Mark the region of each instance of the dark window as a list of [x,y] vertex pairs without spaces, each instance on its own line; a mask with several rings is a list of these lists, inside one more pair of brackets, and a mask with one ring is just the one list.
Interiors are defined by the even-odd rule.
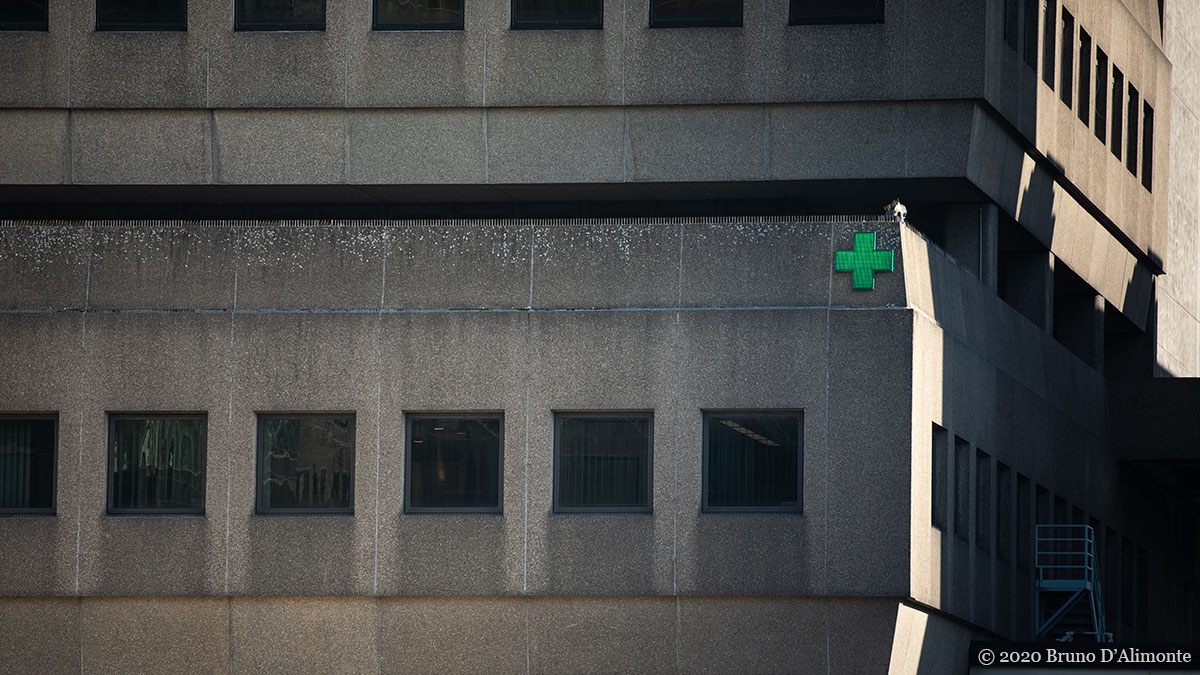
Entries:
[[944,531],[946,526],[946,515],[948,504],[947,496],[948,438],[947,430],[934,423],[932,441],[932,473],[931,477],[932,495],[932,525]]
[[373,30],[451,29],[460,30],[464,28],[464,19],[463,0],[375,0],[373,7]]
[[57,415],[2,415],[0,419],[0,513],[40,513],[53,514],[55,510]]
[[1150,596],[1149,569],[1148,553],[1145,548],[1138,546],[1136,564],[1137,584],[1136,607],[1136,629],[1138,633],[1143,635],[1148,633],[1148,609]]
[[1123,122],[1122,118],[1124,91],[1124,80],[1123,73],[1114,66],[1112,76],[1112,91],[1110,147],[1113,155],[1120,159],[1121,157]]
[[1080,29],[1080,42],[1078,72],[1079,87],[1077,113],[1079,120],[1086,125],[1090,122],[1091,112],[1091,93],[1090,89],[1091,75],[1091,54],[1092,44],[1091,37],[1086,31]]
[[254,31],[285,30],[325,30],[325,0],[235,0],[235,30]]
[[503,431],[502,418],[498,415],[481,415],[409,414],[407,434],[406,510],[417,512],[499,512],[501,508],[501,458]]
[[954,480],[955,494],[954,524],[955,536],[964,541],[969,541],[969,496],[970,484],[969,480],[970,468],[970,447],[968,442],[956,436],[955,439],[954,466],[955,482]]
[[789,25],[812,24],[880,23],[884,22],[884,0],[789,0]]
[[207,422],[205,414],[110,414],[109,419],[109,468],[108,509],[110,513],[152,512],[167,513],[204,513],[206,436]]
[[512,0],[511,9],[511,28],[516,29],[601,29],[603,25],[603,0]]
[[1064,9],[1062,13],[1061,30],[1060,82],[1059,93],[1060,99],[1068,108],[1072,105],[1073,93],[1074,59],[1074,20],[1072,15]]
[[1004,12],[1003,37],[1006,44],[1015,50],[1018,45],[1018,29],[1019,25],[1018,14],[1018,0],[1004,0]]
[[0,5],[0,30],[21,30],[44,31],[48,30],[48,0],[4,0]]
[[1122,537],[1121,544],[1121,557],[1120,604],[1121,624],[1132,631],[1135,609],[1135,586],[1134,549],[1129,539]]
[[742,4],[741,0],[652,0],[650,10],[650,27],[725,26],[742,26]]
[[987,552],[991,550],[992,499],[991,460],[989,455],[982,451],[977,451],[976,458],[976,506],[975,511],[976,519],[976,546],[980,551]]
[[1148,191],[1152,191],[1153,153],[1154,141],[1153,137],[1154,111],[1150,104],[1143,102],[1142,150],[1142,184]]
[[1138,130],[1139,94],[1136,88],[1131,83],[1128,88],[1127,110],[1126,159],[1126,167],[1130,173],[1136,175],[1138,164]]
[[798,412],[740,412],[708,412],[704,414],[703,511],[802,511],[802,414]]
[[997,539],[996,546],[998,559],[1002,562],[1011,563],[1013,541],[1012,532],[1013,507],[1011,469],[1005,463],[997,462],[997,474],[996,533]]
[[563,512],[586,511],[647,512],[651,511],[652,419],[650,413],[557,413],[555,417],[554,510]]
[[185,31],[187,22],[186,8],[186,0],[96,0],[96,30],[146,30]]
[[1023,37],[1024,41],[1023,50],[1024,59],[1028,66],[1036,71],[1038,55],[1038,0],[1025,0],[1024,5]]
[[1054,80],[1055,70],[1056,48],[1057,6],[1056,0],[1044,0],[1043,28],[1042,81],[1053,90],[1055,84]]
[[355,439],[355,417],[349,414],[259,414],[258,419],[258,472],[257,509],[259,513],[280,512],[317,512],[352,513]]
[[1032,555],[1032,544],[1034,533],[1034,526],[1032,512],[1032,499],[1030,478],[1018,473],[1017,482],[1017,566],[1019,570],[1025,572],[1029,571]]
[[1095,81],[1096,82],[1095,99],[1094,134],[1102,143],[1106,142],[1107,128],[1108,84],[1108,57],[1104,51],[1097,47],[1096,56]]

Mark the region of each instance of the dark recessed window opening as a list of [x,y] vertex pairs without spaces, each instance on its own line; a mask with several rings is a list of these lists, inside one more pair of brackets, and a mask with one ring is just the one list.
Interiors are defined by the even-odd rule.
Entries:
[[931,469],[932,507],[931,522],[932,526],[945,532],[946,526],[946,514],[948,506],[947,491],[948,477],[947,473],[948,461],[948,431],[940,426],[934,423],[932,438],[932,462]]
[[0,30],[48,31],[48,0],[6,0],[0,3]]
[[1060,82],[1059,93],[1060,99],[1068,108],[1072,105],[1073,93],[1074,59],[1074,20],[1072,15],[1064,9],[1062,13],[1061,29]]
[[258,469],[257,512],[262,513],[352,513],[355,442],[355,419],[353,414],[259,414],[258,419]]
[[1119,159],[1121,158],[1123,123],[1122,117],[1124,92],[1124,82],[1123,73],[1114,66],[1112,75],[1111,122],[1110,147],[1113,155]]
[[976,495],[975,508],[976,548],[985,553],[991,551],[992,519],[991,500],[992,496],[991,465],[990,455],[977,449],[976,454],[976,470],[975,475]]
[[1004,10],[1003,39],[1008,46],[1015,50],[1018,46],[1018,0],[1004,0]]
[[244,31],[292,31],[321,31],[325,30],[325,0],[235,0],[235,30]]
[[1055,83],[1054,79],[1055,71],[1056,49],[1057,5],[1056,0],[1045,0],[1044,5],[1043,26],[1042,81],[1053,90]]
[[205,414],[110,414],[109,419],[109,466],[108,513],[204,513],[206,436],[207,422]]
[[954,440],[955,445],[954,458],[954,483],[955,495],[954,518],[953,522],[955,536],[962,541],[969,542],[970,466],[970,446],[968,442],[956,436]]
[[1104,51],[1097,47],[1096,56],[1095,81],[1096,85],[1095,96],[1094,134],[1102,143],[1106,143],[1107,129],[1108,82],[1108,57]]
[[502,418],[498,415],[409,414],[407,434],[406,510],[413,512],[501,512],[501,461],[503,430]]
[[1152,191],[1153,152],[1154,142],[1153,136],[1154,118],[1154,111],[1149,103],[1143,103],[1142,150],[1142,184],[1148,191]]
[[57,415],[2,415],[0,419],[0,514],[15,513],[36,513],[53,514],[55,510],[56,461],[57,439]]
[[742,4],[741,0],[652,0],[650,10],[650,27],[679,27],[742,26]]
[[1086,31],[1080,29],[1080,42],[1078,72],[1079,87],[1077,113],[1079,119],[1085,126],[1089,123],[1091,115],[1091,93],[1090,89],[1091,77],[1091,52],[1092,44],[1091,37]]
[[1038,0],[1025,0],[1023,7],[1024,14],[1023,21],[1023,54],[1025,63],[1036,72],[1038,56],[1038,29],[1039,25],[1038,16]]
[[373,6],[373,30],[462,30],[464,26],[463,0],[375,0]]
[[1128,88],[1127,110],[1126,159],[1126,167],[1131,174],[1136,175],[1138,164],[1138,115],[1140,106],[1139,93],[1131,83]]
[[789,0],[789,25],[820,24],[884,23],[884,0]]
[[603,29],[603,0],[511,0],[511,29]]
[[142,30],[185,31],[187,22],[186,9],[186,0],[96,0],[96,30],[138,31]]
[[1011,563],[1013,541],[1012,536],[1012,522],[1013,514],[1011,468],[999,461],[997,465],[996,514],[996,548],[998,560],[1003,563]]
[[651,512],[652,422],[650,413],[557,413],[555,417],[554,510],[561,512],[600,511],[627,512]]
[[803,421],[801,412],[709,412],[704,414],[704,441],[702,506],[704,511],[777,511],[798,512],[802,510],[802,443]]

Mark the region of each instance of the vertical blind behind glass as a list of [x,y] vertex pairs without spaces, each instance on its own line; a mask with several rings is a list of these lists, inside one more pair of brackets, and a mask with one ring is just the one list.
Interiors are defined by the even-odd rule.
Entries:
[[568,417],[560,421],[558,459],[558,506],[568,508],[621,508],[644,509],[650,506],[648,488],[650,419],[644,418]]
[[772,415],[768,416],[713,414],[707,417],[707,506],[719,508],[790,508],[799,506],[799,431],[798,416]]
[[55,419],[0,419],[0,509],[49,509],[53,507],[54,447]]

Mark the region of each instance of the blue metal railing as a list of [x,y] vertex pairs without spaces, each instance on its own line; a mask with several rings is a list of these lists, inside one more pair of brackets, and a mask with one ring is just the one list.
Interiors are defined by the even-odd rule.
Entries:
[[[1054,627],[1058,625],[1081,603],[1085,602],[1091,630],[1072,631],[1094,636],[1099,642],[1111,642],[1112,636],[1106,631],[1101,581],[1099,577],[1094,530],[1088,525],[1038,524],[1036,528],[1035,551],[1035,618],[1037,627],[1035,638],[1046,637]],[[1043,608],[1052,611],[1043,619]]]

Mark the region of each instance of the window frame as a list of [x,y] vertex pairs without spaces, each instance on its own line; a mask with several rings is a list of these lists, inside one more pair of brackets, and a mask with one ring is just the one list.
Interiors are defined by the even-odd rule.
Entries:
[[604,30],[604,0],[596,0],[599,4],[598,18],[595,22],[585,21],[540,21],[518,20],[515,6],[516,0],[509,0],[510,20],[509,30]]
[[433,31],[437,30],[456,31],[465,30],[465,0],[459,0],[462,7],[459,22],[382,22],[379,18],[379,0],[371,0],[372,8],[372,20],[371,31],[376,32],[395,32],[428,30]]
[[[748,514],[759,513],[800,515],[804,513],[804,409],[707,409],[702,411],[702,459],[700,492],[701,496],[700,509],[702,513],[718,513]],[[797,425],[797,473],[796,478],[797,500],[794,506],[765,507],[761,506],[710,506],[708,502],[708,489],[710,473],[709,419],[720,415],[772,417],[785,418],[794,417]]]
[[[504,468],[505,428],[503,412],[463,412],[457,411],[441,412],[415,411],[405,413],[404,504],[404,512],[410,514],[473,514],[502,515],[504,502]],[[491,507],[415,507],[411,504],[412,491],[411,487],[412,475],[412,443],[413,439],[412,426],[413,421],[422,419],[493,419],[499,421],[499,446],[497,450],[497,506]]]
[[101,19],[101,5],[109,0],[94,0],[94,11],[95,31],[100,32],[116,32],[120,31],[131,32],[187,32],[187,0],[173,0],[179,5],[182,12],[182,22],[164,23],[116,23],[106,24]]
[[7,516],[56,516],[59,449],[59,414],[55,412],[33,412],[29,413],[11,412],[0,413],[0,420],[52,420],[53,426],[52,468],[51,476],[50,507],[44,508],[6,508],[0,507],[0,517]]
[[250,22],[243,20],[244,0],[234,0],[234,32],[325,32],[327,24],[327,0],[321,0],[321,23],[288,23]]
[[[605,411],[589,410],[580,411],[572,410],[555,410],[553,414],[552,485],[552,514],[576,514],[585,513],[647,515],[653,514],[654,497],[653,490],[654,456],[654,416],[652,410],[631,410]],[[643,507],[617,506],[603,506],[573,507],[560,505],[560,490],[559,483],[561,463],[560,455],[561,428],[563,420],[576,418],[597,419],[645,419],[647,423],[647,454],[646,485],[647,505]]]
[[7,32],[48,32],[49,28],[49,8],[50,0],[46,0],[44,6],[44,11],[42,20],[37,22],[23,21],[12,21],[10,22],[0,21],[0,31]]
[[744,0],[737,0],[737,19],[734,21],[722,19],[657,19],[655,9],[657,4],[656,0],[650,0],[649,13],[649,27],[653,28],[726,27],[743,27],[744,15]]
[[[254,516],[283,516],[300,515],[333,516],[355,516],[355,498],[356,494],[355,479],[357,448],[357,412],[315,412],[309,411],[297,412],[262,411],[255,413],[256,420],[255,441],[255,505]],[[262,453],[264,428],[263,421],[270,419],[316,418],[330,418],[333,417],[349,417],[349,431],[352,444],[347,470],[350,477],[348,496],[349,506],[334,508],[282,508],[276,507],[264,508],[262,501],[263,469]]]
[[[139,516],[178,515],[205,516],[207,501],[207,461],[208,417],[207,412],[180,412],[162,411],[140,412],[121,411],[117,412],[109,411],[107,415],[106,515],[119,516]],[[122,419],[144,420],[157,419],[188,420],[197,419],[201,421],[201,473],[204,478],[200,487],[200,506],[196,508],[136,508],[114,507],[114,484],[113,477],[115,458],[115,422]]]
[[875,5],[872,17],[864,18],[848,15],[829,17],[805,18],[797,16],[796,5],[804,0],[789,0],[788,7],[788,18],[787,25],[791,26],[806,25],[868,25],[885,23],[885,0],[872,0]]

